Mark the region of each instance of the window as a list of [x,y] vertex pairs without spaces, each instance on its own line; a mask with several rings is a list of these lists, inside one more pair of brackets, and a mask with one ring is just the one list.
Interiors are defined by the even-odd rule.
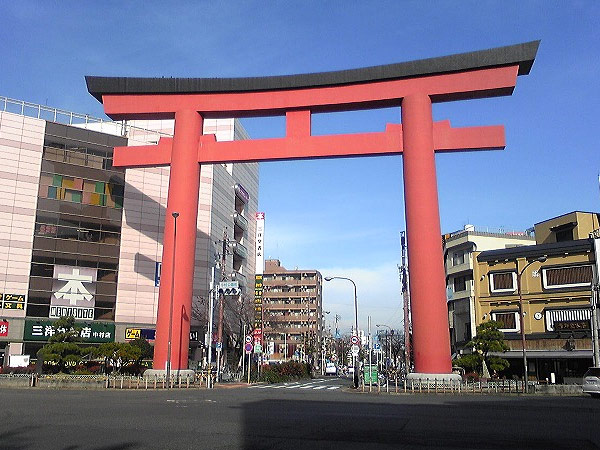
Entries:
[[520,331],[520,326],[518,318],[518,312],[492,312],[492,320],[499,322],[501,325],[499,329],[504,332],[515,332]]
[[459,277],[455,277],[454,280],[454,292],[466,291],[466,278],[465,276],[461,276]]
[[123,208],[124,185],[99,181],[47,173],[41,173],[40,178],[39,197],[98,206],[105,206],[118,209]]
[[573,228],[565,230],[557,231],[555,237],[556,235],[556,242],[570,241],[574,240],[573,237]]
[[498,273],[489,273],[490,285],[490,289],[492,293],[510,292],[514,292],[516,289],[516,272],[500,272]]
[[574,308],[572,309],[563,309],[545,310],[546,330],[549,331],[568,331],[591,330],[591,308]]
[[465,260],[465,255],[464,251],[458,251],[453,253],[452,262],[453,260],[453,266],[464,264]]
[[542,268],[543,282],[544,289],[554,289],[576,287],[587,287],[591,286],[592,276],[592,265],[581,265],[579,266],[562,267],[552,268]]

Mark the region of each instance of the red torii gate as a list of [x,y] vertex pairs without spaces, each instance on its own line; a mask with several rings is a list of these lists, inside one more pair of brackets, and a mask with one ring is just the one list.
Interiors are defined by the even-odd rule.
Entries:
[[[449,121],[432,122],[432,103],[512,94],[518,75],[529,74],[540,41],[511,46],[424,60],[344,71],[298,75],[231,79],[86,77],[88,91],[104,104],[106,114],[114,120],[175,118],[174,138],[161,138],[158,145],[115,148],[113,165],[118,167],[171,166],[165,227],[154,361],[154,369],[166,369],[171,289],[175,286],[173,310],[171,370],[187,369],[200,168],[201,164],[315,158],[403,154],[405,209],[410,267],[410,288],[415,372],[426,374],[450,374],[451,368],[445,278],[442,249],[434,152],[505,148],[504,126],[451,128]],[[317,112],[348,111],[392,106],[401,107],[401,124],[387,124],[385,132],[319,136],[311,136],[311,114]],[[216,142],[214,135],[203,135],[203,118],[285,115],[287,136],[281,138]],[[177,269],[172,280],[174,240],[174,211],[179,211],[177,237]]]

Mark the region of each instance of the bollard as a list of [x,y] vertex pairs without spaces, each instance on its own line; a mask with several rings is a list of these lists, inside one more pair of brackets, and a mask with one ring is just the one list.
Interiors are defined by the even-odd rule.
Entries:
[[437,377],[434,382],[435,390],[436,395],[438,392],[438,382]]
[[148,379],[149,378],[145,377],[145,388],[147,391],[148,387]]
[[120,385],[120,389],[123,389],[124,376],[122,376],[121,379]]
[[186,388],[189,388],[189,375],[187,375],[186,378]]
[[178,387],[181,388],[181,376],[182,375],[178,374]]

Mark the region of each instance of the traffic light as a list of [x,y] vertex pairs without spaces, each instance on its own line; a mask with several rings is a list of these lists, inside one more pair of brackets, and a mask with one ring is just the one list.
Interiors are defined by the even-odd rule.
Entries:
[[238,286],[238,288],[233,287],[230,287],[226,288],[219,288],[219,291],[218,289],[219,294],[234,296],[239,295],[241,294],[241,290]]

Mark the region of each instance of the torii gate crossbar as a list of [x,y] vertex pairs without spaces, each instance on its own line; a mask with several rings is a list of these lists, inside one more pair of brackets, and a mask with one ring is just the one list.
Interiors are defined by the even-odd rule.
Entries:
[[[174,288],[171,370],[187,369],[200,168],[201,164],[402,154],[407,236],[410,261],[410,287],[415,372],[426,374],[450,374],[451,368],[445,278],[442,248],[435,163],[435,152],[502,149],[505,145],[504,128],[500,126],[452,128],[448,121],[432,122],[432,103],[512,94],[518,75],[529,74],[540,41],[425,60],[337,72],[271,77],[228,79],[132,78],[86,77],[89,92],[103,102],[106,114],[115,119],[175,119],[174,138],[161,138],[158,145],[115,148],[113,166],[120,167],[171,166],[165,226],[154,363],[154,369],[166,369],[170,295]],[[311,136],[311,113],[345,111],[394,106],[401,107],[401,124],[388,124],[384,132],[319,136]],[[214,135],[202,135],[203,118],[263,116],[286,115],[286,136],[282,138],[216,142]],[[180,213],[177,223],[177,270],[173,273],[174,227],[173,210]]]

